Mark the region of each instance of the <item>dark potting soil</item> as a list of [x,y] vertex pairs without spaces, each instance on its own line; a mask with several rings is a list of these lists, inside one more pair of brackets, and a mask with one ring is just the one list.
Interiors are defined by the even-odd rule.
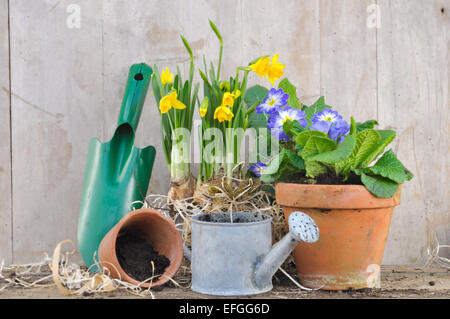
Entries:
[[[231,214],[233,223],[249,223],[263,221],[268,217],[260,214],[246,213],[238,213],[240,212]],[[199,217],[199,221],[215,223],[231,223],[230,214],[228,213],[205,213]]]
[[323,185],[363,185],[361,181],[360,177],[354,174],[351,174],[348,179],[344,181],[344,177],[342,176],[338,176],[333,172],[327,172],[327,173],[320,175],[316,178],[316,184]]
[[[149,243],[137,236],[131,233],[125,233],[117,238],[116,245],[116,254],[120,265],[127,274],[138,281],[143,281],[153,276],[161,275],[170,264],[170,260],[163,255],[159,255]],[[152,260],[154,264],[154,270],[151,263],[151,262]],[[157,277],[154,281],[158,279]]]

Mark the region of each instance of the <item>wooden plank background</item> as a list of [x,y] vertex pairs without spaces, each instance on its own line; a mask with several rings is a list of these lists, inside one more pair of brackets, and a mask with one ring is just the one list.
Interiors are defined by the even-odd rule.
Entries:
[[[175,70],[178,64],[184,72],[188,72],[188,56],[180,40],[181,33],[191,42],[197,66],[201,63],[203,54],[216,63],[218,55],[218,42],[207,24],[211,18],[223,33],[225,45],[223,74],[229,75],[239,65],[245,65],[257,56],[279,53],[289,79],[298,86],[299,95],[305,104],[321,95],[347,118],[353,114],[358,120],[377,119],[381,127],[396,129],[398,136],[393,146],[401,160],[415,173],[414,181],[404,184],[402,204],[395,209],[383,264],[422,265],[427,256],[427,248],[435,233],[441,244],[450,243],[449,170],[449,54],[450,6],[447,0],[285,0],[277,4],[268,0],[229,0],[225,7],[222,1],[192,0],[188,1],[46,0],[0,0],[0,227],[0,258],[10,262],[36,261],[45,252],[51,252],[59,241],[70,238],[76,244],[78,212],[89,139],[95,136],[106,142],[113,135],[129,66],[134,63],[143,62]],[[158,115],[153,97],[149,93],[136,136],[136,145],[142,147],[151,144],[157,148],[157,156],[148,193],[167,193],[169,176],[161,148]],[[80,7],[80,28],[69,28],[66,21],[72,13],[67,10],[72,3]],[[378,27],[370,24],[377,8],[380,15]],[[250,83],[269,84],[252,73]]]
[[0,260],[4,259],[6,263],[12,262],[12,228],[11,219],[12,215],[11,194],[11,171],[10,124],[10,97],[9,92],[10,88],[9,73],[9,41],[8,0],[0,0],[0,92]]

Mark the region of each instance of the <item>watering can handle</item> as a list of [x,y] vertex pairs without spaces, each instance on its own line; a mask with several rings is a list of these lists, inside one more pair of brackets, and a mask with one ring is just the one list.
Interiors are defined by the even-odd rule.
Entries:
[[151,76],[153,72],[151,68],[143,62],[138,64],[135,64],[130,67],[129,74],[121,108],[118,120],[118,126],[127,122],[131,127],[135,133],[136,131],[144,102],[151,79]]

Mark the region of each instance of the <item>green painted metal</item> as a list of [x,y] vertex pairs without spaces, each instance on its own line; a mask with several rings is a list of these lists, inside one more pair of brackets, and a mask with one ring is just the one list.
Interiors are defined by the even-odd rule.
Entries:
[[[156,152],[153,146],[140,149],[134,146],[135,134],[146,95],[151,80],[152,68],[142,63],[131,66],[116,129],[113,137],[109,142],[101,143],[97,138],[93,138],[90,142],[85,173],[79,216],[78,231],[78,248],[85,264],[93,271],[97,271],[94,261],[100,242],[110,229],[124,216],[133,209],[131,204],[136,201],[144,201],[150,179]],[[138,209],[142,205],[133,205]]]

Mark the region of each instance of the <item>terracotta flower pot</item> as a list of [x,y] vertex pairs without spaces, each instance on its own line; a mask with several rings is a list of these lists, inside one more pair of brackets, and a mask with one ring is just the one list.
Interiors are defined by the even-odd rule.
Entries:
[[311,244],[299,243],[294,250],[294,255],[297,271],[302,285],[312,288],[321,288],[327,290],[341,290],[379,287],[380,267],[394,207],[400,204],[401,186],[393,197],[388,199],[378,198],[374,196],[362,185],[314,185],[279,183],[276,186],[276,201],[283,207],[286,220],[293,211],[301,211],[310,216],[318,226],[321,238],[315,243]]
[[116,253],[116,241],[119,236],[126,232],[130,232],[144,239],[153,246],[156,251],[170,260],[170,264],[162,275],[154,279],[152,283],[148,282],[141,284],[141,287],[146,288],[162,285],[168,281],[178,270],[181,264],[183,256],[183,248],[181,236],[173,222],[161,215],[158,211],[151,209],[139,209],[128,214],[117,223],[103,238],[99,247],[99,261],[102,267],[108,269],[111,277],[118,278],[122,280],[137,285],[141,283],[131,277],[124,271],[119,262]]

